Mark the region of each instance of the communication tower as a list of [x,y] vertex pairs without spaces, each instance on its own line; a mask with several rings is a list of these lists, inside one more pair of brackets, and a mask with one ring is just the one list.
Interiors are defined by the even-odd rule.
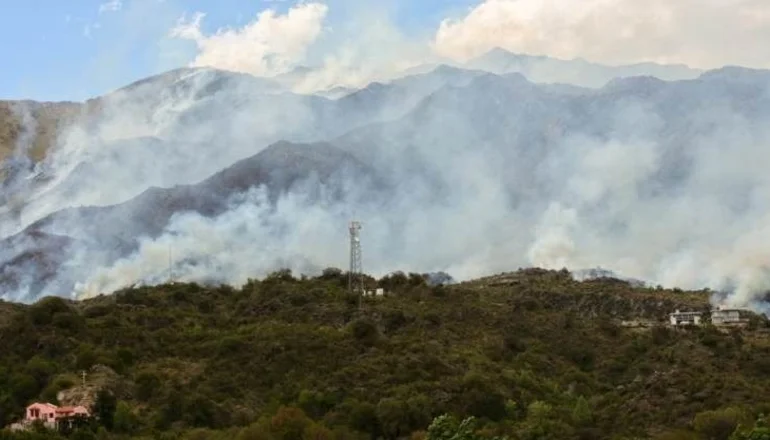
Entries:
[[357,293],[362,296],[364,292],[362,262],[362,256],[360,238],[361,223],[357,221],[352,221],[349,226],[350,236],[350,259],[349,282],[349,289],[351,293]]
[[171,245],[169,242],[168,253],[168,281],[169,285],[174,283],[173,273],[172,254],[172,250]]

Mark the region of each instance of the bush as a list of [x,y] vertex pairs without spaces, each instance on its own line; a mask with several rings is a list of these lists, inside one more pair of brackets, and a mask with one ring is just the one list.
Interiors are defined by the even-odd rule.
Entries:
[[368,346],[376,344],[379,338],[379,333],[375,324],[371,320],[365,319],[360,319],[353,321],[350,325],[350,331],[353,337],[358,341]]
[[59,313],[68,314],[74,313],[73,311],[63,298],[56,297],[47,297],[40,300],[29,308],[29,314],[34,324],[40,326],[51,324],[54,316]]
[[739,425],[750,422],[750,419],[744,411],[738,408],[727,408],[719,410],[702,412],[696,415],[693,421],[694,430],[706,440],[728,440]]
[[270,424],[270,431],[275,438],[279,440],[303,440],[306,429],[310,427],[312,422],[301,409],[293,407],[281,407],[271,419]]
[[138,374],[135,380],[135,392],[137,399],[144,402],[148,401],[153,397],[160,386],[161,382],[157,375],[150,372],[143,372]]

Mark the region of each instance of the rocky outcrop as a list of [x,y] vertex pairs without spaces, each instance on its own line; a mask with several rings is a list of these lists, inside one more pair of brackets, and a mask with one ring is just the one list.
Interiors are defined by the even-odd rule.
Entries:
[[87,408],[91,408],[95,402],[97,393],[102,389],[114,389],[119,387],[120,381],[119,375],[109,367],[102,365],[94,365],[87,374],[85,384],[81,383],[71,388],[60,391],[57,395],[58,402],[63,406],[82,406]]

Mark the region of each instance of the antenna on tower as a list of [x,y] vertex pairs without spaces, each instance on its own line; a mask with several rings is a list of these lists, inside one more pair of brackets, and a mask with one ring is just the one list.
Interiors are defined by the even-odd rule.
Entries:
[[360,238],[361,223],[357,221],[352,221],[349,226],[350,236],[350,259],[349,282],[349,289],[351,294],[358,293],[359,297],[359,308],[360,306],[360,299],[364,292],[363,274],[362,265],[362,256]]
[[171,243],[169,243],[168,252],[168,275],[169,279],[168,283],[170,284],[173,283],[172,261],[172,252]]

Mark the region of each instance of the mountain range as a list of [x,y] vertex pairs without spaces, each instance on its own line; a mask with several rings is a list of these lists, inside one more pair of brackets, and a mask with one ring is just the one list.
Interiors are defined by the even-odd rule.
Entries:
[[697,78],[703,71],[699,69],[694,69],[682,64],[670,65],[663,65],[649,62],[629,65],[611,66],[599,64],[582,59],[565,60],[544,56],[513,54],[503,49],[496,48],[463,64],[467,68],[483,70],[498,74],[515,73],[521,73],[534,82],[543,83],[561,83],[572,84],[587,87],[600,87],[617,78],[640,76],[654,76],[660,79],[671,81]]
[[289,89],[311,69],[281,78],[260,78],[207,68],[183,68],[148,78],[84,103],[5,102],[0,105],[0,150],[3,174],[0,213],[0,291],[5,299],[30,302],[43,295],[80,296],[107,293],[128,284],[152,283],[172,275],[184,281],[243,283],[250,277],[283,267],[309,272],[346,263],[346,222],[355,217],[364,221],[365,268],[381,273],[407,266],[425,272],[445,271],[458,280],[526,265],[560,268],[607,267],[622,276],[687,287],[729,288],[733,302],[749,306],[764,291],[765,255],[750,244],[764,237],[763,220],[770,212],[762,196],[768,188],[763,167],[770,116],[770,72],[732,67],[703,72],[683,66],[638,65],[617,67],[518,55],[495,50],[462,66],[441,65],[355,90],[338,90],[339,96],[296,94]]

